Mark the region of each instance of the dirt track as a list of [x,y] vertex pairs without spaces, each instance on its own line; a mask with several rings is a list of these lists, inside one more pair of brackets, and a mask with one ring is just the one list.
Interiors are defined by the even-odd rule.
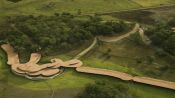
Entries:
[[87,53],[95,46],[97,42],[97,38],[95,36],[93,43],[87,48],[80,53],[76,56],[75,55],[74,59],[78,59]]
[[116,42],[125,38],[129,36],[134,33],[136,33],[139,29],[140,25],[139,24],[135,24],[134,28],[129,32],[123,35],[114,37],[104,37],[102,36],[98,37],[99,40],[105,42]]
[[80,53],[74,57],[74,59],[78,59],[85,55],[87,53],[92,49],[93,49],[96,44],[98,40],[105,42],[116,42],[121,40],[129,36],[134,33],[136,33],[139,29],[140,25],[139,24],[135,24],[134,28],[129,32],[123,35],[114,37],[110,38],[112,37],[102,37],[104,36],[95,37],[93,43],[87,48]]
[[144,43],[144,44],[149,45],[151,44],[151,40],[144,34],[144,30],[141,28],[139,28],[139,34],[141,38]]

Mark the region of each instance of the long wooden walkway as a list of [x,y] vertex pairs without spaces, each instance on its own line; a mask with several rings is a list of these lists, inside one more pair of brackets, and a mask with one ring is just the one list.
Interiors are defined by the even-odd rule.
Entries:
[[117,71],[110,70],[97,68],[87,67],[78,67],[75,69],[79,72],[87,73],[96,74],[110,76],[121,79],[122,80],[128,81],[132,81],[145,84],[156,86],[164,88],[166,88],[170,89],[175,90],[175,82],[173,82],[162,80],[151,78],[147,77],[133,76],[129,74]]

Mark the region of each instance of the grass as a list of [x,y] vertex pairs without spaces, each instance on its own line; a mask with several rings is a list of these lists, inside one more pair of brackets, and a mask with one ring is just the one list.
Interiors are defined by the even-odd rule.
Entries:
[[134,2],[144,7],[157,6],[170,4],[174,4],[175,2],[174,0],[131,0]]
[[93,58],[89,58],[91,59],[87,59],[83,60],[85,66],[93,67],[98,68],[107,69],[112,70],[116,70],[122,72],[129,73],[130,74],[137,75],[141,76],[143,74],[139,72],[133,68],[129,68],[125,66],[121,66],[112,62],[108,61],[104,61],[103,59]]
[[128,10],[138,8],[153,6],[160,6],[160,4],[174,4],[175,2],[174,0],[153,0],[155,1],[149,0],[108,0],[24,0],[20,2],[16,3],[12,3],[5,0],[1,0],[0,3],[0,12],[2,12],[1,16],[12,15],[17,15],[22,14],[26,15],[30,14],[35,15],[43,14],[46,15],[50,15],[54,13],[69,12],[75,14],[77,14],[78,10],[81,11],[82,14],[94,13],[113,12],[113,11]]
[[115,17],[108,15],[102,15],[99,17],[103,20],[108,21],[117,21],[120,20]]
[[66,68],[66,71],[64,73],[59,76],[54,78],[54,79],[38,81],[32,81],[27,79],[16,77],[18,76],[10,76],[9,82],[10,81],[14,81],[9,83],[10,85],[14,85],[20,88],[30,89],[35,90],[47,90],[48,88],[46,84],[44,83],[46,82],[51,85],[54,89],[66,89],[77,88],[81,88],[85,86],[85,85],[89,83],[93,83],[94,81],[93,76],[91,79],[91,77],[87,75],[83,75],[79,74],[76,72],[72,70],[67,70]]
[[130,91],[134,94],[137,94],[135,95],[139,98],[174,98],[175,96],[175,92],[172,90],[164,89],[155,87],[147,86],[147,85],[132,83],[134,84],[129,84]]
[[[81,10],[82,13],[91,13],[102,12],[115,11],[127,9],[137,8],[140,6],[135,3],[134,3],[129,0],[107,0],[109,1],[101,0],[95,0],[91,1],[87,0],[41,0],[33,1],[35,0],[29,1],[31,0],[25,0],[21,2],[13,4],[9,3],[2,0],[1,2],[5,2],[4,4],[5,4],[1,11],[3,11],[6,13],[12,13],[12,11],[15,15],[15,11],[18,14],[44,14],[49,15],[47,14],[58,12],[58,13],[63,12],[68,12],[76,14],[79,11],[77,10]],[[5,11],[7,10],[8,12]]]

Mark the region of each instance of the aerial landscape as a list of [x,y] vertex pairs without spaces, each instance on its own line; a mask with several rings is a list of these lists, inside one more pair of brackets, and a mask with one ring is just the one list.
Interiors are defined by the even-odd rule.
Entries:
[[175,98],[175,0],[0,0],[0,98]]

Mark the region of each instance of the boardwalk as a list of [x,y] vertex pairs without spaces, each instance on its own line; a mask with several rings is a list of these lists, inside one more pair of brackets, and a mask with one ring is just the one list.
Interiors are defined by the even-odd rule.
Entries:
[[124,73],[116,71],[104,69],[95,68],[89,67],[79,67],[75,69],[79,72],[91,73],[94,74],[105,75],[114,77],[119,78],[123,80],[131,80],[133,77],[131,75]]
[[166,88],[170,89],[175,90],[175,82],[171,82],[163,80],[156,79],[152,78],[146,77],[132,76],[126,73],[121,72],[117,71],[110,70],[97,68],[87,67],[79,67],[75,69],[79,72],[87,73],[96,74],[110,76],[121,79],[122,80],[128,81],[132,81],[145,84],[151,85],[159,87]]

